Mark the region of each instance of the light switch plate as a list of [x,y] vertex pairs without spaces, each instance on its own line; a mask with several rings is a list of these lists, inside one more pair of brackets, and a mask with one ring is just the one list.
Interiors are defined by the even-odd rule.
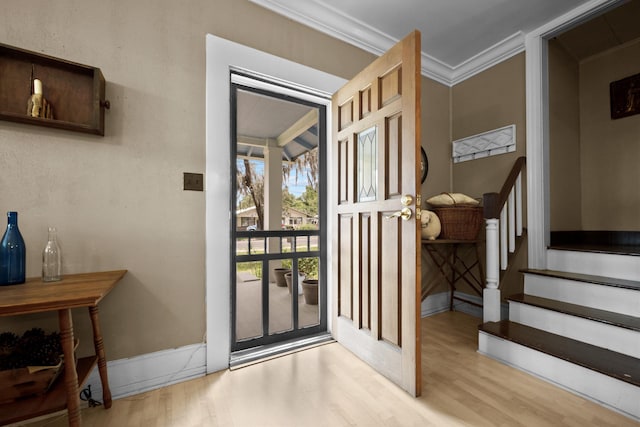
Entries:
[[199,191],[203,191],[203,174],[199,173],[190,173],[184,172],[184,190]]

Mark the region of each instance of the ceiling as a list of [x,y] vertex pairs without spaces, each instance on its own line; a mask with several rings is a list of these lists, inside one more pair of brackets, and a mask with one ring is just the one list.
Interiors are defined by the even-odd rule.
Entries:
[[250,0],[255,3],[316,29],[376,54],[381,54],[415,28],[421,31],[422,37],[422,70],[424,75],[447,85],[452,85],[509,57],[524,50],[524,35],[557,17],[593,0],[404,0],[392,2],[381,0]]
[[633,0],[577,26],[556,37],[557,41],[578,61],[582,61],[592,56],[640,38],[640,0]]

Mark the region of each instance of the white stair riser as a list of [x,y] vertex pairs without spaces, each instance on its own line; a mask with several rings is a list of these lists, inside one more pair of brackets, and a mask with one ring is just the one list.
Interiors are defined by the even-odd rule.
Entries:
[[524,283],[524,290],[525,294],[571,303],[633,316],[637,316],[640,311],[640,291],[630,289],[594,284],[532,274],[525,274]]
[[585,252],[565,250],[547,250],[547,269],[593,275],[618,278],[630,280],[637,280],[640,275],[640,257],[615,254],[607,254],[591,252]]
[[640,417],[640,388],[630,384],[599,373],[518,344],[513,343],[483,332],[479,332],[479,352],[507,364],[532,374],[613,409],[639,421]]
[[509,306],[509,320],[538,329],[563,336],[634,357],[640,358],[640,332],[570,315],[516,302],[510,301]]

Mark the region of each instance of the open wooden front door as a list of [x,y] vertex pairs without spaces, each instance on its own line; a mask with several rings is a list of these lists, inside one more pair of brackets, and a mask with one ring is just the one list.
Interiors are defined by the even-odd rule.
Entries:
[[333,179],[332,219],[337,231],[332,238],[333,332],[335,339],[411,394],[417,396],[421,393],[420,300],[420,206],[415,199],[420,193],[420,33],[415,31],[362,71],[333,96],[333,109],[332,165],[337,171]]

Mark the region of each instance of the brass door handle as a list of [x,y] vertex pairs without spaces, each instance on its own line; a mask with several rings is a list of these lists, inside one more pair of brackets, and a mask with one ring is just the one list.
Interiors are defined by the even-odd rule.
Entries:
[[387,219],[397,218],[399,217],[403,219],[401,220],[408,221],[412,216],[412,210],[407,207],[405,207],[405,208],[390,215],[385,217]]

